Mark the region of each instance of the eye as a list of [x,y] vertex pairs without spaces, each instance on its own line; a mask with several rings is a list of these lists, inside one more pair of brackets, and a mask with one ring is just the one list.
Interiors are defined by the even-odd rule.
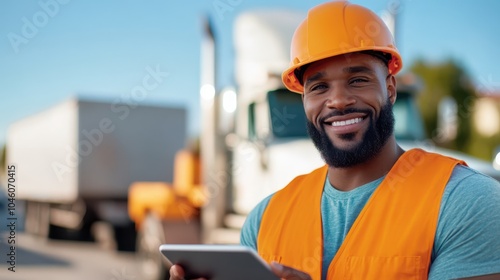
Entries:
[[310,92],[317,92],[321,91],[325,89],[327,89],[327,85],[324,83],[316,83],[318,84],[314,84],[310,86],[309,86],[307,91]]
[[319,85],[315,85],[310,89],[313,90],[319,90],[327,88],[328,87],[324,84],[317,84]]
[[368,78],[364,77],[355,77],[349,80],[349,85],[356,86],[362,86],[370,81]]

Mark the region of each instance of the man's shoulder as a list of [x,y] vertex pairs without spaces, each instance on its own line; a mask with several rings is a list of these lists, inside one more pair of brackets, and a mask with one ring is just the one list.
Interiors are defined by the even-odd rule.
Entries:
[[[458,162],[454,169],[450,179],[453,179],[457,181],[464,179],[470,180],[471,179],[478,179],[482,181],[489,182],[495,184],[500,184],[499,180],[494,178],[489,175],[493,173],[495,177],[498,171],[494,169],[492,165],[486,162],[479,160],[468,155],[462,154],[455,152],[431,151],[421,150],[427,154],[435,157],[444,158],[454,161]],[[422,149],[410,149],[413,150],[420,150]]]
[[500,182],[493,178],[481,172],[466,165],[458,164],[454,169],[450,177],[448,182],[448,186],[458,186],[463,189],[466,190],[470,188],[477,190],[482,187],[483,188],[494,188],[492,189],[500,188]]
[[500,182],[491,177],[465,165],[457,165],[454,169],[448,181],[442,200],[443,210],[445,211],[450,208],[457,208],[455,207],[445,207],[452,205],[460,207],[462,206],[466,207],[464,210],[479,202],[488,204],[492,200],[496,201],[496,200],[500,199]]
[[484,211],[490,207],[500,210],[500,182],[474,169],[464,165],[457,165],[454,169],[449,179],[442,198],[441,209],[441,219],[460,216],[460,213],[466,215],[473,209],[477,209],[474,211],[478,217],[479,213],[483,213],[486,218],[489,216],[488,211]]

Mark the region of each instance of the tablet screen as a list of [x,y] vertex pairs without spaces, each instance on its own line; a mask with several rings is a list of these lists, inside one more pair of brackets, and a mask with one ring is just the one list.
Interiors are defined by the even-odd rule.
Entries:
[[161,253],[167,258],[170,263],[181,265],[185,272],[185,279],[193,279],[203,277],[213,280],[276,280],[280,279],[272,273],[269,266],[253,249],[239,245],[195,245],[191,244],[187,245],[177,244],[164,244],[160,246]]

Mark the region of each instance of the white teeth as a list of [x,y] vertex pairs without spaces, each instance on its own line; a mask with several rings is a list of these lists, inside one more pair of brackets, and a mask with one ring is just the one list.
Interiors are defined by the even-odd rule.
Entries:
[[344,121],[340,121],[332,122],[332,126],[337,127],[342,126],[349,125],[361,122],[362,120],[362,118],[356,118],[352,119]]

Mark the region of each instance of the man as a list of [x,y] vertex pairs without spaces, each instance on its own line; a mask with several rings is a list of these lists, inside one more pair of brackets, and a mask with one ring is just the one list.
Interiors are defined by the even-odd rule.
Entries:
[[[271,266],[274,273],[282,279],[450,279],[474,277],[470,279],[500,279],[500,183],[469,168],[461,161],[417,149],[405,151],[399,147],[393,134],[394,122],[392,107],[397,97],[395,74],[402,68],[402,60],[389,31],[379,17],[366,8],[341,1],[321,4],[310,10],[306,19],[297,29],[292,40],[291,67],[283,73],[283,81],[287,88],[302,95],[304,107],[308,121],[308,132],[327,165],[308,174],[297,177],[288,186],[265,199],[250,213],[242,230],[241,243],[255,249]],[[182,276],[182,268],[175,266],[170,270],[174,280],[176,274]]]

